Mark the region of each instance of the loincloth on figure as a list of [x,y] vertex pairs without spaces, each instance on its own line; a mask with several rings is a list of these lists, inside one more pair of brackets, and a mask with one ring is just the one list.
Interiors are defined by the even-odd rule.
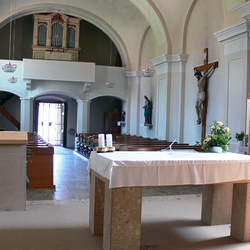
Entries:
[[196,101],[198,102],[203,101],[204,103],[205,99],[205,93],[203,90],[201,93],[200,91],[197,95],[197,100]]

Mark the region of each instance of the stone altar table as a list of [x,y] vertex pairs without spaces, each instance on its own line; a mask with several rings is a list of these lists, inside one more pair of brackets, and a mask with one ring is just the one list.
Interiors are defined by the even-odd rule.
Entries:
[[[231,205],[232,208],[231,236],[243,241],[250,241],[250,219],[247,214],[250,209],[250,156],[231,153],[223,153],[219,154],[211,153],[201,153],[190,150],[173,150],[171,155],[168,150],[168,152],[139,151],[104,153],[103,154],[92,152],[89,161],[88,168],[90,172],[91,183],[90,196],[90,228],[93,234],[103,234],[103,249],[140,249],[141,222],[142,186],[197,185],[203,185],[206,187],[211,187],[205,196],[209,193],[219,190],[218,194],[215,199],[210,195],[212,198],[205,199],[206,204],[212,203],[213,210],[202,213],[202,220],[207,223],[205,213],[216,214],[215,218],[210,224],[216,224],[227,223],[228,217],[231,216]],[[226,205],[229,215],[226,216],[226,220],[216,221],[224,212],[225,207],[223,197],[223,192],[228,189],[225,185],[234,183],[233,202],[230,198],[230,192],[225,196],[228,201]]]
[[26,145],[28,141],[27,132],[21,131],[16,131],[10,132],[0,131],[0,159],[1,157],[0,166],[0,211],[9,210],[26,210]]

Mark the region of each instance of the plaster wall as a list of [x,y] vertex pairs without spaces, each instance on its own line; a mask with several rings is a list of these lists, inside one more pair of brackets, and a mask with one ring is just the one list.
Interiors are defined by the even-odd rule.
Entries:
[[[167,26],[168,31],[171,38],[171,46],[172,44],[171,50],[172,54],[175,54],[180,53],[182,45],[182,39],[183,27],[187,12],[191,3],[194,0],[185,0],[187,1],[179,0],[172,0],[170,1],[156,1],[155,4],[162,14],[162,15]],[[156,55],[159,56],[163,54],[161,54]]]
[[208,98],[207,119],[206,130],[209,131],[209,125],[211,125],[214,120],[219,120],[225,123],[227,121],[223,121],[224,115],[223,99],[225,98],[224,92],[226,83],[225,69],[223,65],[223,46],[217,40],[213,33],[223,28],[223,12],[221,4],[218,4],[218,1],[213,0],[211,1],[197,1],[190,19],[187,31],[187,48],[188,60],[186,64],[185,95],[184,130],[184,141],[194,145],[196,141],[201,141],[201,125],[196,125],[197,117],[195,107],[195,103],[198,91],[196,78],[194,76],[193,68],[203,64],[204,52],[204,48],[209,48],[208,57],[208,62],[219,61],[219,66],[210,78],[208,88]]
[[[127,80],[125,76],[125,68],[121,67],[98,66],[97,66],[95,68],[95,82],[91,84],[89,91],[89,92],[85,93],[85,99],[90,100],[100,96],[114,96],[123,100],[126,100],[127,96]],[[107,88],[105,84],[108,82],[114,83],[113,88]]]
[[[139,132],[143,137],[156,138],[156,133],[157,125],[156,121],[158,105],[157,96],[157,78],[156,74],[152,77],[140,77],[141,82],[140,89],[140,105],[139,111],[140,113]],[[152,70],[156,70],[151,61],[151,60],[157,56],[157,42],[152,31],[152,29],[148,29],[143,42],[142,48],[142,52],[141,61],[138,63],[141,65],[141,69],[144,70],[148,69]],[[151,100],[152,104],[152,121],[153,127],[145,126],[144,125],[145,120],[144,115],[144,111],[143,107],[145,103],[144,94]]]
[[[1,72],[0,79],[1,84],[0,85],[0,91],[5,91],[13,93],[18,96],[22,97],[25,96],[26,92],[25,86],[25,82],[23,78],[23,62],[21,61],[16,61],[15,59],[14,63],[17,65],[17,69],[14,75],[15,77],[19,78],[18,79],[17,83],[13,84],[8,82],[8,78],[13,76],[13,75],[14,74]],[[0,65],[7,64],[11,61],[7,60],[0,60]],[[11,62],[12,63],[13,63],[12,59]]]

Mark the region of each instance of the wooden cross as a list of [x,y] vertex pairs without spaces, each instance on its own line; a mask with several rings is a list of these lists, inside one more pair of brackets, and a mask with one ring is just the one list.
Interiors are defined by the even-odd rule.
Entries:
[[[204,74],[206,74],[209,69],[214,65],[214,68],[217,68],[218,66],[218,61],[210,63],[208,63],[208,48],[205,48],[204,51],[204,64],[200,66],[195,67],[194,69],[196,69],[198,71],[203,71]],[[206,77],[205,90],[205,95],[206,97],[203,106],[204,114],[204,118],[202,122],[202,132],[201,136],[203,140],[205,138],[206,130],[206,115],[207,111],[208,95],[207,86],[208,88],[208,80]]]

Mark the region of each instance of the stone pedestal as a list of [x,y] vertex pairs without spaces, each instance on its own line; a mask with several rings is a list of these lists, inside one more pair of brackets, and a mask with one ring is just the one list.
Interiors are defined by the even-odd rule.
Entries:
[[231,222],[232,203],[233,191],[233,183],[225,183],[227,184],[222,184],[204,185],[203,187],[202,206],[202,210],[201,221],[209,225],[215,225],[230,224]]
[[23,132],[0,132],[0,159],[1,157],[0,166],[0,191],[0,212],[5,210],[9,211],[14,210],[26,210],[26,152],[27,136],[27,132]]
[[231,232],[231,236],[241,241],[250,241],[250,183],[242,183],[238,184],[234,184],[233,193],[233,204],[232,213]]
[[90,185],[90,199],[89,220],[89,225],[91,232],[95,235],[102,235],[103,233],[104,210],[105,190],[105,183],[99,179],[96,175],[95,175],[92,170]]
[[[140,250],[141,225],[141,216],[142,194],[142,187],[120,188],[109,189],[109,184],[108,180],[100,176],[92,170],[91,174],[90,208],[90,229],[95,234],[100,234],[103,227],[103,249],[107,250],[110,249],[121,249]],[[104,219],[102,218],[104,214]]]

